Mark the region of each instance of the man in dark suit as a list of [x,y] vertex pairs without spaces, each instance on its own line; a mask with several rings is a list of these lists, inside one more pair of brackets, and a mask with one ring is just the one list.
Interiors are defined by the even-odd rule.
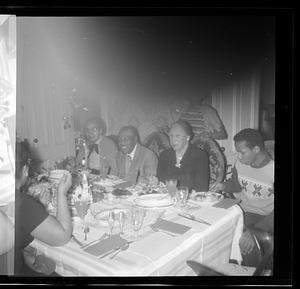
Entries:
[[117,162],[117,168],[118,176],[126,180],[130,181],[132,185],[133,185],[139,182],[148,182],[149,178],[156,175],[158,161],[156,155],[150,150],[139,143],[139,136],[138,132],[136,128],[132,126],[126,126],[121,128],[118,136],[119,146],[120,151],[117,154],[116,160]]

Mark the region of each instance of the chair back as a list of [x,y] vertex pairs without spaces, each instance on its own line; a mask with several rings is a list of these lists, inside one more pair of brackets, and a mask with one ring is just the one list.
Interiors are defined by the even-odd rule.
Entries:
[[187,262],[186,260],[187,265],[194,271],[197,276],[225,276],[225,275],[215,270],[200,263],[192,260],[188,260]]
[[266,140],[268,141],[264,141],[265,150],[266,150],[274,161],[275,158],[275,141],[273,140]]
[[210,138],[205,141],[202,141],[199,137],[194,139],[193,139],[192,143],[196,146],[207,152],[209,157],[210,171],[210,179],[209,186],[211,187],[216,183],[222,182],[224,180],[226,173],[226,166],[227,168],[226,159],[223,150],[219,145],[214,139]]

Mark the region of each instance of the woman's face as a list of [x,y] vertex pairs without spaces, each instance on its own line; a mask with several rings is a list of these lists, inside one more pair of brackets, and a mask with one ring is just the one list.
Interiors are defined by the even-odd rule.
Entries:
[[87,124],[85,128],[85,135],[88,141],[92,143],[95,143],[99,138],[102,134],[102,129],[100,129],[96,123],[92,122],[91,122]]
[[175,151],[179,151],[183,149],[186,145],[188,142],[190,138],[189,136],[180,125],[176,124],[174,124],[171,128],[169,134],[170,143],[172,147]]

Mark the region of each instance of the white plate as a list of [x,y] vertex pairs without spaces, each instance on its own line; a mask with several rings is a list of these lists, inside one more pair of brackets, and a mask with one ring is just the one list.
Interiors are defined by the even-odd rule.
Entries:
[[137,197],[134,201],[135,205],[138,206],[146,208],[157,208],[168,207],[173,206],[174,202],[173,201],[168,194],[147,194]]
[[51,172],[50,170],[49,178],[55,180],[60,180],[63,175],[69,171],[66,170],[52,170]]
[[[196,192],[191,197],[189,201],[193,204],[198,204],[201,206],[211,206],[223,199],[225,197],[221,194],[220,194],[212,192]],[[197,200],[197,196],[201,196],[203,198],[198,199]]]

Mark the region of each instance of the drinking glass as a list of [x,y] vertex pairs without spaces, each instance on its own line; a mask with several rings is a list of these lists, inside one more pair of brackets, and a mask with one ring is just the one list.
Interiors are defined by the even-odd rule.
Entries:
[[113,229],[115,221],[115,212],[112,210],[110,210],[108,216],[109,233],[109,236],[113,235],[112,234]]
[[131,217],[134,233],[135,231],[135,239],[138,240],[138,235],[139,231],[141,228],[144,220],[145,214],[145,210],[140,208],[132,208],[131,213]]
[[125,220],[126,216],[124,211],[120,211],[118,215],[118,218],[120,230],[120,234],[124,234],[123,231]]
[[76,201],[75,203],[75,207],[78,215],[81,219],[83,223],[83,225],[85,236],[85,241],[87,238],[87,233],[89,232],[89,228],[85,222],[85,217],[89,208],[91,203],[90,200],[82,200],[80,201]]
[[185,186],[179,186],[178,189],[175,194],[176,202],[178,206],[185,206],[186,204],[189,192],[189,188]]
[[166,179],[165,183],[166,185],[167,190],[170,195],[171,196],[173,197],[176,191],[177,187],[177,179]]

